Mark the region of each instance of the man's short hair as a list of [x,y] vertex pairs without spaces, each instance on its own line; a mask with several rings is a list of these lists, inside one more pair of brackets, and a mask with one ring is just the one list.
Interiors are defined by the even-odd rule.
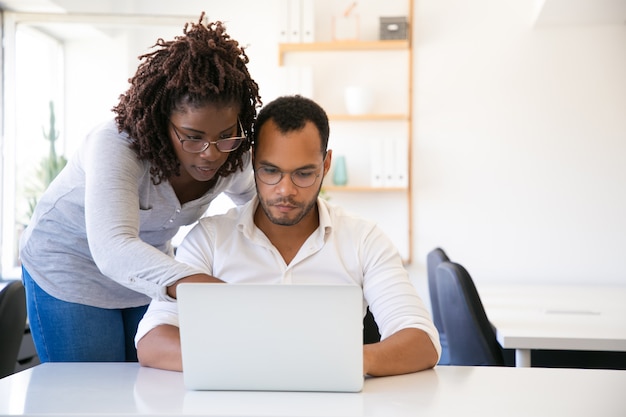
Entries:
[[304,128],[306,122],[312,122],[316,127],[319,133],[321,142],[321,150],[324,154],[328,148],[329,130],[329,123],[327,115],[323,108],[311,99],[298,95],[282,96],[265,105],[259,112],[254,125],[253,144],[258,144],[258,135],[263,125],[269,120],[273,120],[279,130],[283,133],[300,130]]

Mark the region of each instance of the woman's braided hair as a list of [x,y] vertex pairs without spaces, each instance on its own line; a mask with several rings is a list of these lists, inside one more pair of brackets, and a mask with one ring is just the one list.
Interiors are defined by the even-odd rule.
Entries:
[[[177,36],[170,42],[159,38],[153,47],[160,47],[154,51],[140,56],[141,62],[136,73],[129,81],[131,85],[113,109],[119,131],[129,134],[132,149],[136,152],[139,159],[150,161],[152,181],[155,185],[180,173],[180,165],[168,133],[170,115],[176,110],[182,110],[186,107],[201,107],[208,104],[225,105],[237,105],[240,109],[239,117],[246,136],[250,137],[257,109],[261,104],[257,83],[251,77],[247,68],[249,58],[236,40],[230,38],[222,22],[202,24],[204,11],[197,23],[187,23],[184,27],[182,36]],[[242,169],[242,155],[250,149],[249,139],[228,157],[226,162],[216,174],[223,177]]]

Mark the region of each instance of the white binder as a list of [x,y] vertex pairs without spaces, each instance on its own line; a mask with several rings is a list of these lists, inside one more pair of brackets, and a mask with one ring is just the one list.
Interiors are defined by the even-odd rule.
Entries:
[[293,43],[298,43],[302,42],[301,23],[301,0],[289,0],[289,38],[288,42]]
[[292,0],[279,0],[279,12],[278,23],[279,27],[278,40],[279,43],[288,43],[290,38],[290,4]]
[[396,187],[408,187],[408,174],[409,176],[408,167],[408,147],[407,138],[398,137],[394,139],[394,163],[395,169],[394,178],[395,176],[394,182]]
[[384,159],[383,157],[384,143],[380,138],[375,138],[370,141],[370,150],[371,172],[371,187],[384,187]]
[[302,42],[315,42],[315,19],[314,0],[301,0],[301,22]]

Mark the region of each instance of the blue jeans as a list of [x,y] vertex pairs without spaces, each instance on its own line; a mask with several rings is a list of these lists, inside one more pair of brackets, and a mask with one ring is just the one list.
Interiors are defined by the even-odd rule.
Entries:
[[148,306],[119,309],[107,309],[63,301],[49,295],[36,284],[26,269],[22,267],[22,276],[25,287],[29,325],[37,353],[41,362],[129,362],[138,361],[134,342],[137,326]]

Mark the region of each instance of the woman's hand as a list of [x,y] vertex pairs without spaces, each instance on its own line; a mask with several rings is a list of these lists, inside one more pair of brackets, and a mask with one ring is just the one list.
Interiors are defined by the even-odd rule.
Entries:
[[167,287],[167,294],[171,297],[175,299],[177,298],[177,294],[176,290],[177,286],[181,283],[224,283],[224,281],[210,275],[206,274],[195,274],[182,278],[171,285]]

